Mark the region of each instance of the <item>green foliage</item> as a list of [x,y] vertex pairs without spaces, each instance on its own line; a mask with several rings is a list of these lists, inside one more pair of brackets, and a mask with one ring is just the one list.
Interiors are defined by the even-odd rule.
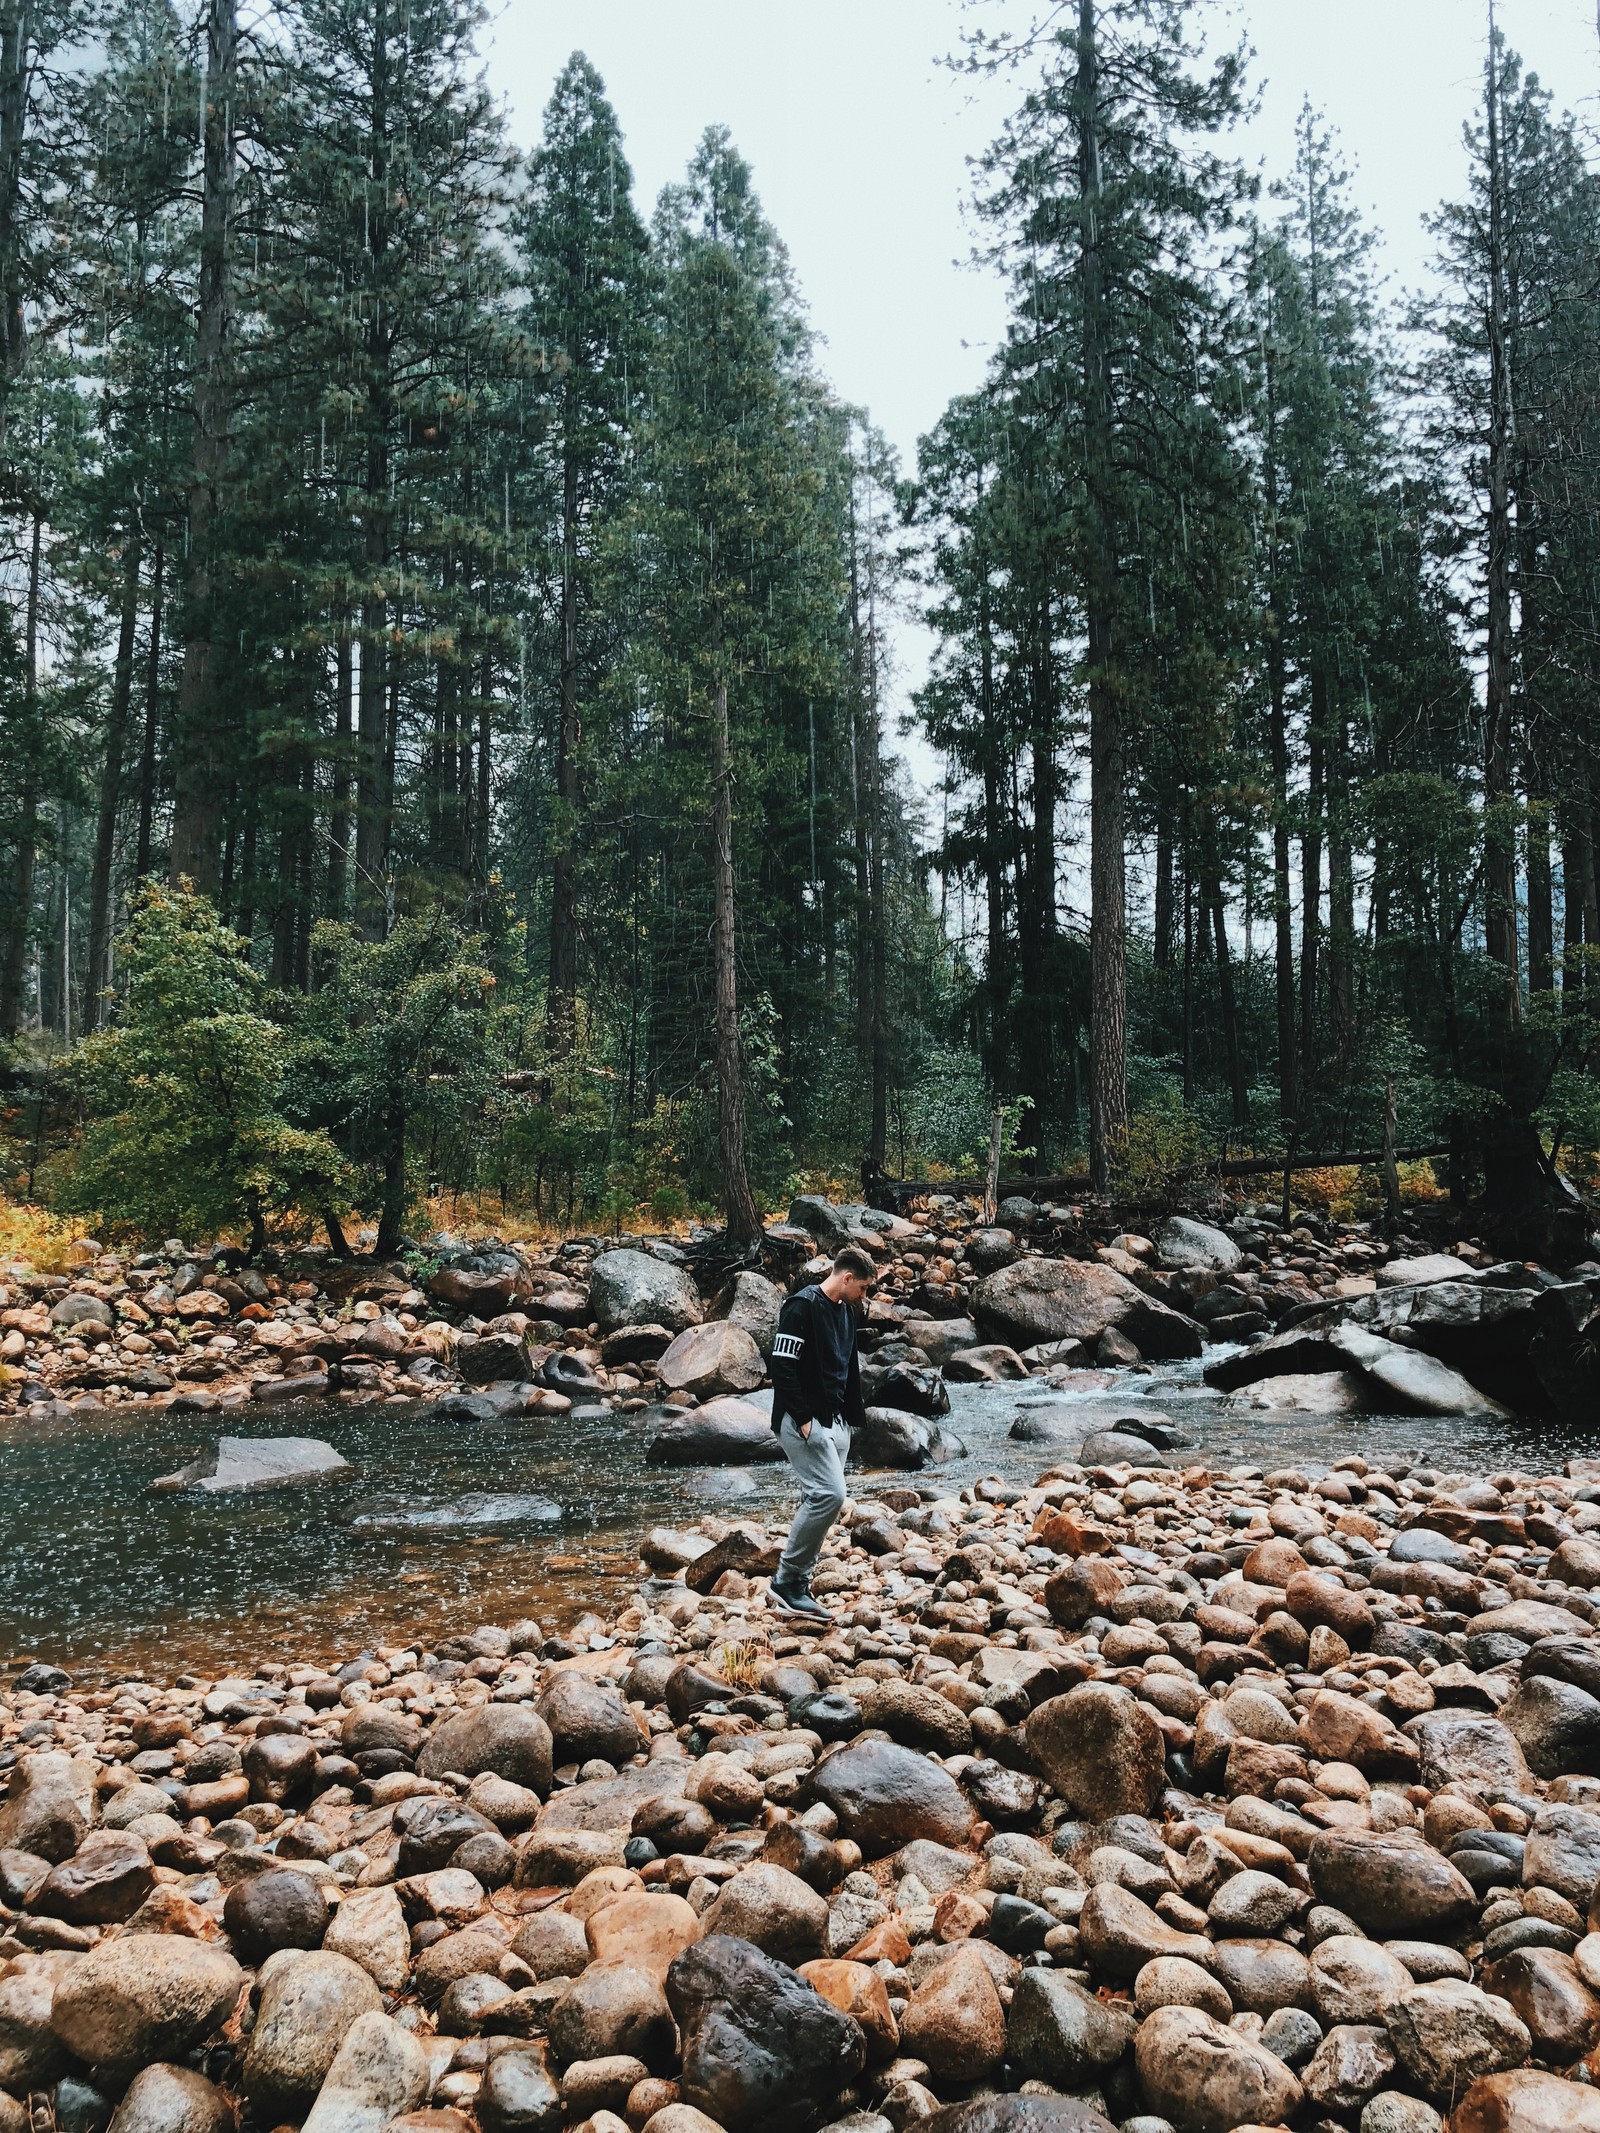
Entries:
[[62,1205],[153,1235],[208,1237],[243,1224],[259,1249],[268,1219],[347,1203],[350,1174],[327,1132],[293,1121],[286,1096],[294,1068],[288,1033],[264,1013],[264,988],[244,958],[244,943],[218,920],[210,904],[189,890],[148,883],[138,892],[120,949],[128,1000],[118,1023],[81,1044],[71,1064],[90,1121]]

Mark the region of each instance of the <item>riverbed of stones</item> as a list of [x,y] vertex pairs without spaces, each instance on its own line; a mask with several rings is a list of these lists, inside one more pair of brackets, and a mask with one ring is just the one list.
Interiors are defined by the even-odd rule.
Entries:
[[0,1690],[0,2133],[206,2133],[304,2124],[310,2133],[906,2133],[1220,2133],[1255,2125],[1337,2133],[1568,2133],[1600,2128],[1600,1461],[1475,1477],[1351,1458],[1328,1471],[1058,1464],[1026,1488],[983,1480],[957,1494],[863,1475],[814,1579],[836,1622],[809,1634],[767,1604],[777,1528],[715,1521],[646,1536],[636,1597],[613,1621],[476,1627],[356,1654],[337,1666],[268,1657],[240,1678],[120,1679],[89,1690],[38,1659]]
[[[841,1243],[865,1245],[881,1270],[862,1335],[878,1460],[913,1469],[941,1456],[935,1420],[947,1407],[942,1382],[1028,1377],[1200,1353],[1205,1344],[1261,1344],[1265,1358],[1253,1377],[1326,1375],[1298,1404],[1358,1412],[1364,1381],[1376,1382],[1372,1353],[1311,1355],[1312,1328],[1291,1353],[1267,1338],[1316,1312],[1367,1311],[1375,1292],[1426,1269],[1447,1344],[1450,1297],[1474,1340],[1488,1309],[1460,1283],[1494,1284],[1493,1257],[1471,1238],[1440,1256],[1415,1237],[1384,1241],[1366,1224],[1334,1225],[1307,1213],[1286,1230],[1252,1204],[1224,1207],[1212,1223],[1178,1217],[1130,1232],[1109,1208],[1009,1202],[986,1224],[974,1203],[935,1195],[909,1219],[808,1197],[766,1231],[761,1266],[697,1282],[688,1239],[578,1237],[538,1246],[437,1236],[391,1264],[306,1249],[247,1265],[228,1247],[109,1253],[91,1238],[72,1248],[68,1272],[45,1272],[21,1260],[0,1266],[0,1410],[50,1420],[127,1404],[222,1415],[292,1400],[449,1400],[442,1421],[496,1412],[560,1417],[577,1405],[670,1412],[653,1456],[671,1464],[743,1459],[760,1444],[764,1423],[728,1407],[690,1423],[684,1416],[761,1388],[784,1290],[823,1272]],[[1433,1329],[1396,1325],[1392,1312],[1370,1322],[1390,1343],[1433,1340]],[[1486,1331],[1499,1359],[1514,1319],[1502,1313]],[[1493,1405],[1458,1382],[1455,1405]],[[1442,1411],[1435,1387],[1423,1411]]]

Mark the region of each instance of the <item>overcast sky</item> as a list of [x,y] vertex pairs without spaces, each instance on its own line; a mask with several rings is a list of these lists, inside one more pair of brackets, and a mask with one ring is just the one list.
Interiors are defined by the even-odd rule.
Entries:
[[[584,49],[603,75],[624,132],[642,208],[681,170],[705,125],[723,121],[751,165],[767,212],[789,246],[834,389],[869,410],[907,462],[951,395],[975,386],[1003,323],[1002,292],[994,275],[969,263],[975,233],[965,213],[971,166],[1018,92],[1014,79],[959,78],[940,62],[959,47],[963,25],[1030,19],[1025,0],[661,0],[504,0],[485,45],[491,84],[507,100],[519,145],[533,144],[554,76],[572,49]],[[1430,247],[1421,218],[1463,184],[1461,129],[1481,85],[1488,0],[1239,0],[1213,9],[1214,35],[1245,34],[1255,50],[1261,110],[1238,134],[1239,152],[1269,179],[1288,167],[1295,117],[1308,94],[1339,132],[1362,206],[1384,241],[1380,259],[1395,294],[1425,281]],[[1506,36],[1567,109],[1600,132],[1600,49],[1595,0],[1497,0]],[[903,681],[915,681],[920,652],[913,632],[902,642]]]

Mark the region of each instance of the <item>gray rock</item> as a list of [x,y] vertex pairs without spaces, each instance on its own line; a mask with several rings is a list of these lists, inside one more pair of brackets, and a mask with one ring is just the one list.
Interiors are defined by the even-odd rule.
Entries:
[[103,1941],[76,1960],[57,1988],[50,2017],[57,2036],[78,2059],[116,2079],[154,2061],[178,2059],[214,2033],[234,2010],[244,1983],[244,1973],[232,1956],[214,1947],[174,1935],[135,1935]]
[[566,2115],[561,2091],[544,2064],[541,2052],[533,2048],[515,2048],[497,2052],[488,2062],[475,2102],[475,2116],[484,2133],[558,2133]]
[[914,1472],[939,1461],[943,1439],[937,1425],[899,1408],[871,1406],[865,1410],[865,1427],[853,1433],[852,1458],[862,1465]]
[[785,1294],[781,1288],[758,1273],[745,1269],[736,1273],[727,1315],[729,1322],[747,1333],[764,1359],[769,1359]]
[[1475,1270],[1466,1262],[1448,1253],[1433,1253],[1407,1259],[1391,1260],[1377,1269],[1376,1278],[1379,1288],[1403,1288],[1445,1282],[1456,1282],[1471,1276]]
[[550,1793],[553,1751],[551,1729],[542,1717],[522,1704],[489,1704],[453,1715],[437,1727],[418,1757],[419,1774],[438,1779],[453,1771],[471,1778],[488,1772],[544,1797]]
[[1385,2090],[1372,2097],[1363,2108],[1358,2133],[1443,2133],[1443,2122],[1437,2112],[1424,2101],[1395,2090]]
[[1157,1227],[1155,1238],[1161,1258],[1166,1265],[1182,1270],[1227,1273],[1237,1268],[1243,1255],[1239,1246],[1221,1230],[1195,1220],[1174,1216]]
[[1523,1885],[1553,1889],[1586,1914],[1600,1874],[1600,1817],[1582,1808],[1547,1803],[1540,1807],[1524,1845]]
[[1544,1674],[1524,1679],[1498,1713],[1502,1724],[1515,1736],[1532,1771],[1543,1779],[1572,1774],[1600,1775],[1600,1701],[1573,1684]]
[[1366,2023],[1383,2020],[1387,2010],[1415,1981],[1402,1962],[1375,1942],[1340,1933],[1320,1941],[1311,1954],[1312,1987],[1315,2010],[1325,2024]]
[[1410,1831],[1325,1830],[1312,1841],[1308,1866],[1319,1899],[1342,1910],[1366,1931],[1385,1934],[1449,1938],[1476,1915],[1476,1898],[1470,1883],[1437,1851]]
[[323,1942],[324,1951],[340,1954],[359,1964],[383,1991],[393,1993],[402,1990],[410,1973],[410,1938],[400,1901],[391,1885],[346,1890]]
[[702,1918],[706,1934],[732,1935],[793,1966],[821,1954],[829,1929],[829,1908],[825,1899],[795,1874],[776,1864],[759,1860],[739,1871],[726,1883]]
[[742,1941],[711,1934],[678,1956],[667,1973],[667,1998],[682,2035],[680,2097],[732,2133],[804,2133],[825,2113],[828,2101],[861,2070],[866,2053],[861,2025],[832,2006],[789,1969]]
[[1161,1359],[1200,1355],[1203,1336],[1194,1321],[1149,1297],[1113,1269],[1095,1262],[1028,1258],[996,1272],[980,1282],[975,1299],[975,1316],[981,1329],[1019,1349],[1040,1342],[1073,1338],[1094,1344],[1110,1326],[1120,1331],[1148,1358]]
[[274,2124],[286,2117],[299,2118],[318,2094],[345,2039],[359,2018],[382,2010],[382,1995],[366,1970],[345,1957],[320,1951],[283,1953],[268,1968],[262,1985],[259,2012],[244,2055],[243,2086],[254,2110]]
[[1010,1264],[1019,1256],[1015,1234],[1009,1229],[995,1227],[976,1229],[966,1239],[966,1257],[975,1272],[983,1277]]
[[633,1325],[659,1325],[676,1334],[701,1321],[702,1311],[698,1291],[687,1271],[643,1251],[624,1249],[604,1252],[594,1259],[590,1272],[589,1302],[594,1321],[605,1334]]
[[1363,1414],[1371,1412],[1377,1403],[1368,1382],[1357,1372],[1336,1369],[1314,1372],[1291,1372],[1261,1379],[1229,1394],[1225,1404],[1230,1413]]
[[1071,2090],[1088,2086],[1118,2063],[1133,2035],[1135,2024],[1127,2011],[1106,2004],[1052,1970],[1025,1968],[1016,1983],[1006,2025],[1008,2059],[1019,2074]]
[[1301,2075],[1306,2102],[1324,2111],[1346,2117],[1362,2107],[1395,2072],[1395,2052],[1383,2027],[1369,2025],[1337,2025],[1329,2031]]
[[830,1251],[836,1251],[845,1245],[863,1242],[864,1218],[870,1211],[861,1203],[833,1203],[819,1195],[803,1195],[792,1200],[788,1213],[788,1224],[808,1231],[820,1246]]
[[1510,1411],[1480,1391],[1465,1377],[1431,1355],[1387,1341],[1355,1325],[1336,1325],[1329,1336],[1329,1346],[1409,1411],[1444,1416],[1481,1416],[1508,1417]]
[[1124,1688],[1095,1681],[1040,1704],[1027,1719],[1026,1740],[1029,1758],[1055,1789],[1091,1819],[1123,1814],[1149,1815],[1155,1809],[1165,1785],[1165,1743],[1151,1711]]
[[234,2113],[225,2095],[200,2073],[178,2065],[158,2063],[143,2069],[130,2083],[111,2121],[110,2133],[233,2133]]
[[749,1392],[760,1386],[765,1375],[762,1354],[751,1334],[732,1320],[712,1320],[683,1330],[658,1361],[658,1376],[666,1393],[689,1392],[700,1398]]
[[750,1401],[730,1395],[713,1399],[682,1414],[664,1417],[646,1450],[647,1464],[676,1466],[739,1465],[779,1462],[784,1456],[776,1434],[772,1431],[770,1414]]
[[816,1772],[810,1790],[839,1817],[840,1833],[858,1842],[869,1857],[900,1847],[919,1837],[954,1846],[963,1844],[975,1818],[972,1807],[951,1775],[923,1755],[891,1742],[870,1741],[848,1746],[831,1755]]
[[243,1492],[351,1477],[355,1469],[331,1446],[320,1440],[287,1437],[250,1439],[224,1436],[215,1449],[150,1486],[159,1489],[189,1489],[205,1494]]
[[964,1317],[941,1319],[912,1317],[904,1321],[901,1330],[903,1337],[918,1349],[934,1367],[946,1367],[954,1355],[979,1344],[978,1330],[971,1319]]
[[430,2064],[422,2046],[413,2035],[380,2011],[361,2015],[345,2035],[301,2133],[380,2133],[390,2120],[417,2108],[427,2096]]
[[1288,2007],[1277,2010],[1266,2018],[1261,2034],[1262,2045],[1296,2072],[1311,2060],[1322,2041],[1322,2032],[1316,2019],[1302,2008]]
[[1474,1710],[1445,1707],[1423,1714],[1407,1722],[1403,1730],[1419,1745],[1419,1781],[1436,1791],[1453,1782],[1488,1784],[1512,1791],[1527,1791],[1531,1782],[1527,1761],[1514,1734],[1497,1718]]

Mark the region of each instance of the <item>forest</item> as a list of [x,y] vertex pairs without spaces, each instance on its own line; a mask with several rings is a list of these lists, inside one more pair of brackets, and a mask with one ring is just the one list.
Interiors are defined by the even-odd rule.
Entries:
[[[1437,270],[1424,301],[1383,288],[1336,134],[1307,103],[1290,166],[1258,177],[1230,137],[1258,88],[1223,11],[1185,0],[1070,0],[1014,36],[978,10],[954,65],[1004,77],[1013,116],[973,162],[974,227],[1009,289],[1009,324],[980,388],[951,402],[906,464],[826,376],[794,269],[732,134],[712,127],[653,205],[637,197],[621,115],[585,55],[572,54],[525,146],[483,85],[473,0],[121,0],[0,0],[0,1152],[8,1193],[154,1237],[312,1227],[392,1254],[426,1202],[572,1222],[714,1215],[739,1245],[804,1181],[974,1176],[998,1121],[1007,1167],[1138,1201],[1219,1169],[1415,1151],[1435,1191],[1521,1251],[1547,1250],[1600,1150],[1600,896],[1595,865],[1600,479],[1600,176],[1583,133],[1487,22],[1465,188],[1429,224]],[[907,617],[932,632],[928,675],[906,693],[894,663]],[[940,776],[919,783],[898,746],[913,730]]]

